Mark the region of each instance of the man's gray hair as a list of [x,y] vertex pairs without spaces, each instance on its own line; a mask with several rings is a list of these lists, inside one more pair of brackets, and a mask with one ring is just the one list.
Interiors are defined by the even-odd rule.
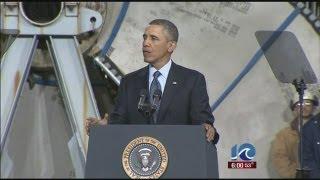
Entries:
[[148,24],[151,25],[160,25],[167,31],[169,36],[169,40],[173,41],[178,42],[178,38],[179,34],[178,30],[175,24],[168,20],[164,19],[156,19],[152,21]]

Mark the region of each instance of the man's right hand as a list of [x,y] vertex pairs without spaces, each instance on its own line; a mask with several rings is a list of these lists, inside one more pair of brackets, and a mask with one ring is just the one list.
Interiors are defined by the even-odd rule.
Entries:
[[106,112],[103,119],[99,119],[91,117],[87,118],[86,120],[85,127],[87,135],[89,135],[90,129],[92,126],[97,125],[107,125],[108,123],[108,115]]

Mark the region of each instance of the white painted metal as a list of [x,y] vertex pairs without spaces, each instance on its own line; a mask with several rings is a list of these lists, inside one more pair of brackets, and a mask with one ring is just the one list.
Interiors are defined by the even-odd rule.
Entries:
[[[102,16],[97,12],[93,10],[82,7],[80,7],[77,5],[65,3],[65,5],[60,16],[53,22],[49,24],[41,26],[35,25],[25,18],[23,14],[19,9],[20,4],[9,5],[6,3],[1,3],[1,22],[0,27],[1,31],[5,33],[8,30],[13,29],[17,29],[20,31],[20,35],[32,35],[36,34],[47,35],[76,35],[96,29],[100,27],[102,23]],[[91,21],[91,17],[95,19],[95,22]]]
[[31,64],[32,59],[38,42],[37,37],[33,36],[34,37],[20,37],[16,38],[12,45],[8,50],[3,56],[1,60],[1,149],[2,151],[5,141],[6,135],[10,129],[10,125],[15,112],[15,108],[19,99],[23,85],[27,78]]
[[75,37],[64,38],[50,37],[50,42],[47,43],[49,47],[52,58],[54,62],[55,71],[57,75],[59,81],[59,85],[63,93],[66,108],[67,107],[69,118],[72,122],[73,126],[73,130],[76,136],[84,158],[86,158],[87,147],[88,143],[88,137],[86,134],[84,125],[86,117],[95,117],[100,118],[99,112],[97,108],[95,98],[92,92],[91,86],[84,63],[83,58],[79,49],[79,45]]
[[[0,169],[6,175],[0,177],[22,177],[25,175],[33,175],[29,177],[53,177],[64,171],[54,172],[53,162],[48,159],[54,154],[50,150],[61,149],[69,148],[70,155],[74,170],[75,176],[79,178],[83,177],[84,171],[88,139],[88,137],[85,132],[84,122],[87,117],[100,117],[92,91],[91,86],[79,46],[78,42],[75,36],[82,33],[95,30],[101,26],[102,22],[102,17],[98,12],[79,6],[79,2],[66,2],[62,14],[53,22],[40,26],[36,26],[28,21],[19,10],[19,4],[16,2],[12,2],[5,3],[1,2],[1,23],[0,25],[1,33],[10,34],[29,35],[29,37],[24,38],[18,38],[10,48],[1,61],[1,153],[5,154],[1,160],[1,166],[9,167]],[[24,107],[20,107],[20,114],[15,119],[15,128],[11,130],[9,125],[16,109],[16,103],[19,96],[13,93],[20,94],[23,83],[28,75],[29,70],[33,57],[30,49],[35,50],[38,41],[35,35],[60,35],[61,36],[59,37],[50,37],[47,43],[55,65],[55,70],[57,74],[65,105],[72,130],[73,135],[71,139],[63,139],[69,141],[68,146],[62,147],[58,145],[58,147],[52,147],[51,144],[59,144],[54,142],[46,141],[52,134],[60,131],[65,134],[64,129],[58,130],[54,132],[46,132],[48,121],[51,117],[43,120],[41,115],[46,114],[46,107],[44,104],[48,99],[43,96],[33,103],[43,103],[34,105],[24,106],[29,100],[23,101]],[[13,147],[19,147],[19,140],[18,136],[27,136],[36,132],[40,133],[37,135],[45,135],[41,142],[37,142],[38,138],[31,137],[19,138],[25,140],[32,145],[25,147],[33,151],[33,145],[37,146],[41,143],[48,143],[46,147],[47,152],[41,152],[41,159],[37,159],[32,152],[25,152]],[[22,167],[23,171],[16,171],[19,163],[39,162],[36,166],[49,161],[51,163],[41,166],[44,170],[40,172],[31,168],[26,168]],[[11,133],[10,146],[7,146],[3,152],[3,142],[8,131],[12,132],[21,127],[29,128],[23,133]],[[23,119],[23,112],[36,111],[38,106],[41,106],[41,112],[36,112],[36,116],[23,122],[32,124],[24,124],[19,122]],[[61,120],[65,119],[64,114],[57,114],[55,118],[59,118],[59,124]],[[13,101],[14,107],[9,106],[11,101]],[[20,158],[21,155],[25,155],[29,158]],[[69,157],[65,153],[61,157]],[[36,94],[30,95],[31,100]],[[14,72],[19,69],[22,72]],[[16,95],[11,98],[11,94]],[[35,122],[36,126],[32,126]]]

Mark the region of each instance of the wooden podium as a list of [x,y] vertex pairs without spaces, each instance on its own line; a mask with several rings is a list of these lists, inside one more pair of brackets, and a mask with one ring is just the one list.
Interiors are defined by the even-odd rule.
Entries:
[[158,177],[163,178],[219,178],[218,169],[218,162],[216,149],[215,145],[206,141],[205,130],[202,125],[109,125],[91,128],[85,173],[85,178],[142,178],[147,176],[150,178]]

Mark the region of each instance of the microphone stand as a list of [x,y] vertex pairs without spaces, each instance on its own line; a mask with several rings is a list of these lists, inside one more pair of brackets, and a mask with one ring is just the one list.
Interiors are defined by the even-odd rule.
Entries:
[[296,87],[295,88],[299,95],[299,101],[298,103],[300,104],[299,109],[299,129],[298,127],[299,133],[299,140],[300,138],[299,147],[299,167],[295,170],[297,170],[296,174],[296,178],[302,178],[304,179],[309,177],[309,175],[310,169],[307,169],[303,167],[303,146],[302,144],[303,140],[302,136],[303,128],[303,109],[302,104],[303,106],[303,100],[304,90],[306,90],[307,89],[303,79],[300,80],[300,82],[297,82],[297,80],[295,78],[292,84]]
[[[152,110],[152,114],[155,113],[157,113],[158,108],[160,107],[161,96],[161,92],[158,88],[157,91],[156,89],[153,95],[153,99],[152,97],[153,100],[151,104],[151,107],[153,111]],[[152,115],[152,119],[151,119],[153,124],[156,124],[157,122],[157,115],[153,116],[155,115]]]

